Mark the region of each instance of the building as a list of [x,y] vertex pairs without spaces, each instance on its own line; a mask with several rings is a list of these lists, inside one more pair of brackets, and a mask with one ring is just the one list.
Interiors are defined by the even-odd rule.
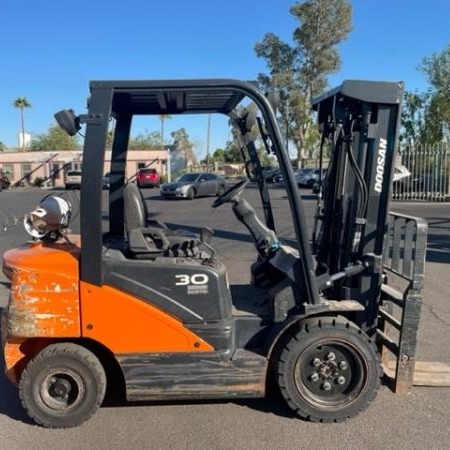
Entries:
[[[64,176],[67,171],[73,169],[80,169],[82,165],[83,155],[83,151],[70,151],[62,150],[60,151],[10,151],[0,152],[0,167],[9,178],[12,186],[39,184],[38,181],[49,185],[60,186],[64,186]],[[129,181],[133,180],[139,168],[148,167],[155,168],[164,179],[167,174],[167,156],[168,152],[164,150],[131,150],[128,152],[127,171],[126,176]],[[107,150],[105,154],[104,174],[110,172],[111,150]]]

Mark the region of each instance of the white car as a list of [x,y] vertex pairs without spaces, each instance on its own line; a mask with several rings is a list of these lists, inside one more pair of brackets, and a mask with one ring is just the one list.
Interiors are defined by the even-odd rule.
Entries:
[[65,187],[67,190],[74,189],[80,189],[81,187],[81,181],[82,171],[80,170],[70,170],[66,172],[65,181]]

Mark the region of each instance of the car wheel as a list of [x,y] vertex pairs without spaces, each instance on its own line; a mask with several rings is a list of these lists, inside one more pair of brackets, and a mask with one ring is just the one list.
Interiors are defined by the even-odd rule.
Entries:
[[216,195],[218,196],[222,195],[225,191],[225,186],[221,185],[220,185],[217,191]]
[[307,184],[308,185],[306,186],[311,188],[313,186],[314,182],[314,180],[312,179],[310,180],[308,180]]
[[102,402],[106,391],[106,375],[101,363],[95,355],[83,347],[72,343],[57,343],[44,348],[37,356],[30,361],[22,373],[19,385],[19,392],[22,403],[30,417],[43,426],[53,428],[65,428],[77,426],[89,419],[96,411]]
[[375,397],[379,388],[382,373],[379,355],[373,341],[356,325],[343,318],[330,317],[304,321],[300,330],[296,334],[286,337],[283,348],[277,353],[276,367],[279,387],[283,396],[290,407],[302,418],[322,422],[338,422],[354,416],[367,407]]
[[188,189],[187,194],[187,199],[192,200],[195,198],[195,191],[192,187]]

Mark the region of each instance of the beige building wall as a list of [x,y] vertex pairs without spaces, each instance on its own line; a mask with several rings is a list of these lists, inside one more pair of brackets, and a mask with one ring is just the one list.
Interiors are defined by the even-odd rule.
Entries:
[[[0,167],[9,177],[12,185],[33,184],[37,178],[42,178],[51,183],[53,173],[55,186],[64,186],[64,175],[67,170],[81,168],[83,159],[83,151],[35,151],[29,152],[7,151],[5,152],[0,152]],[[133,180],[136,173],[140,167],[148,167],[155,168],[161,176],[167,175],[167,152],[159,150],[129,150],[128,155],[126,176],[128,180]],[[111,155],[111,150],[106,150],[105,155],[104,174],[110,171]]]

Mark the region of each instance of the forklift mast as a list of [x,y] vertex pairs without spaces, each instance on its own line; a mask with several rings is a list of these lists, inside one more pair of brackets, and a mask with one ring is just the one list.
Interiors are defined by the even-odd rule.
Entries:
[[347,275],[338,283],[334,283],[332,288],[324,293],[327,298],[356,299],[366,308],[358,324],[366,331],[375,331],[380,287],[382,280],[382,256],[388,224],[389,203],[395,163],[403,87],[402,83],[358,81],[348,80],[339,87],[313,100],[313,108],[317,111],[319,130],[322,135],[321,165],[326,154],[329,150],[329,166],[319,196],[315,230],[313,234],[313,248],[317,261],[317,276],[333,280],[339,272]]

